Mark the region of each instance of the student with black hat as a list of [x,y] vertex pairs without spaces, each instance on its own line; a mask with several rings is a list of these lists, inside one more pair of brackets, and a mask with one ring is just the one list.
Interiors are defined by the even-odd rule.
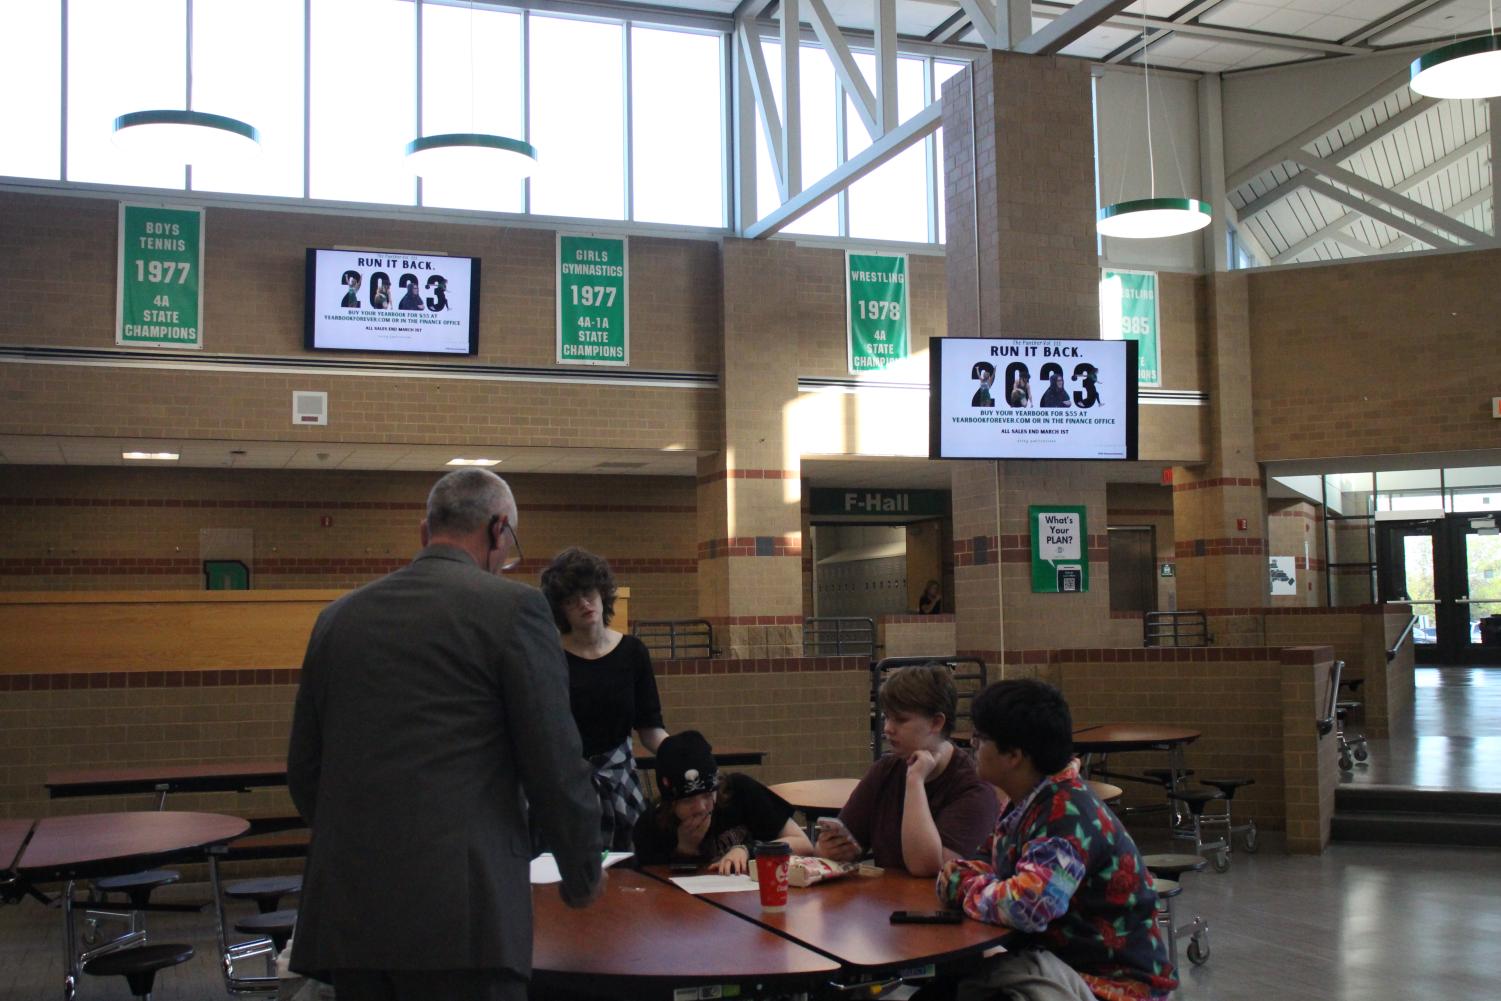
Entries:
[[699,731],[689,730],[665,738],[656,750],[656,779],[661,798],[640,817],[633,836],[638,864],[681,862],[705,864],[723,875],[748,872],[752,841],[786,841],[794,855],[812,855],[812,845],[792,819],[793,808],[756,779],[741,773],[720,774],[709,743]]

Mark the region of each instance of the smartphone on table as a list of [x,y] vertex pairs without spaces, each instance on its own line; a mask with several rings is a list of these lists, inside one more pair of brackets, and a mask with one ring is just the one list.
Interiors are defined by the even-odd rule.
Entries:
[[898,910],[892,912],[890,916],[890,924],[960,924],[964,917],[963,912],[958,910],[940,910],[924,911]]

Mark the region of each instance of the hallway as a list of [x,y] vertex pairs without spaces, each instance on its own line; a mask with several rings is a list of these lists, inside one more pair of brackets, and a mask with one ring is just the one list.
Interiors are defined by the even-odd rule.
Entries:
[[1501,793],[1501,666],[1438,667],[1421,665],[1415,669],[1415,696],[1412,726],[1408,733],[1388,739],[1370,741],[1370,760],[1356,764],[1354,771],[1342,776],[1342,784],[1473,792]]

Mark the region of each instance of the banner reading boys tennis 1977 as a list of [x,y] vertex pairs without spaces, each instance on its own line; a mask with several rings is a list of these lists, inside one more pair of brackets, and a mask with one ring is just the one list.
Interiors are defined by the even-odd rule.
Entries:
[[881,370],[909,356],[910,346],[906,255],[882,255],[847,253],[847,286],[849,370],[852,374]]
[[201,308],[202,302],[203,210],[120,204],[116,343],[122,345],[200,349],[202,345]]
[[629,364],[627,239],[558,234],[558,253],[557,362],[570,364],[625,366]]

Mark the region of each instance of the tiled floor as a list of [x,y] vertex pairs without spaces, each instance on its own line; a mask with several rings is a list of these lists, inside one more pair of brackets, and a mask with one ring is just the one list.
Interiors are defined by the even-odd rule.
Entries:
[[1501,667],[1477,666],[1473,667],[1419,667],[1415,672],[1416,686],[1411,734],[1370,742],[1370,761],[1358,764],[1343,782],[1501,793]]

